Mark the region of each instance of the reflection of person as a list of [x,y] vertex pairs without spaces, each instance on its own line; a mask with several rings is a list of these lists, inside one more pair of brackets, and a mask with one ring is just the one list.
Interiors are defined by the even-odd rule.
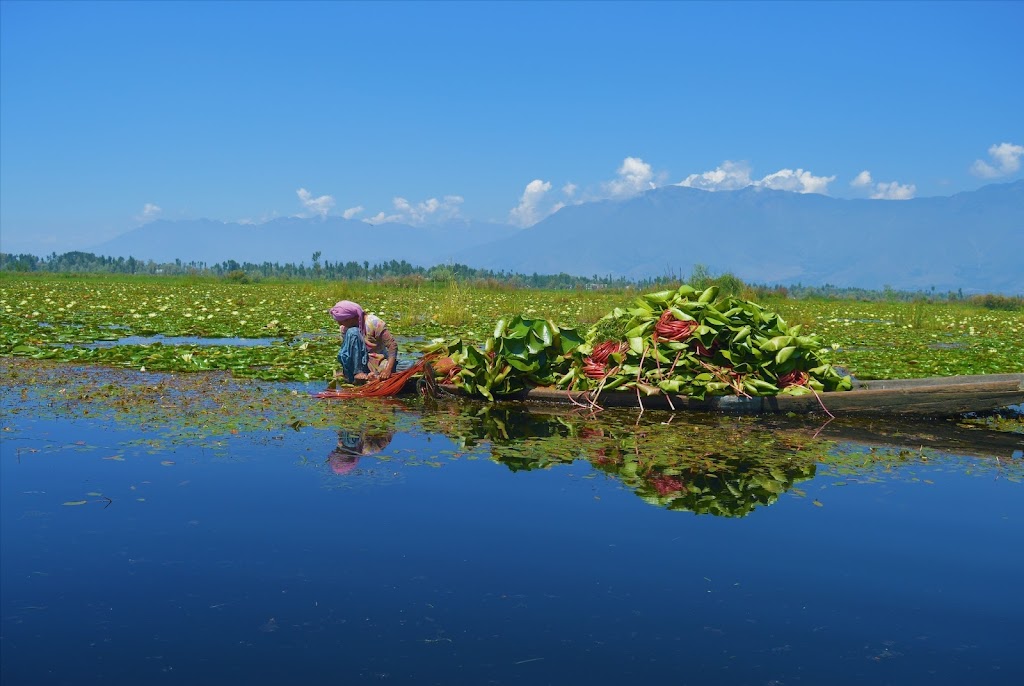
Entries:
[[339,325],[342,338],[342,344],[337,357],[342,374],[349,383],[363,381],[389,378],[397,365],[397,342],[382,319],[372,314],[365,314],[363,308],[355,302],[344,300],[337,303],[329,312]]
[[388,446],[394,435],[393,431],[388,430],[373,432],[362,431],[358,433],[341,429],[337,446],[328,456],[328,463],[334,474],[343,475],[355,469],[361,457],[377,454]]

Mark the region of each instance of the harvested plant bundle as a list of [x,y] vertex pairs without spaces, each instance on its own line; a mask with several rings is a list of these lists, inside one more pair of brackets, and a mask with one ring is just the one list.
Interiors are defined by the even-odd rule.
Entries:
[[821,343],[815,335],[800,335],[800,325],[790,327],[779,315],[755,303],[731,297],[717,299],[718,289],[713,286],[701,292],[685,284],[678,289],[646,294],[637,298],[632,307],[611,311],[592,328],[585,342],[573,353],[574,363],[569,371],[558,380],[558,388],[599,391],[630,387],[648,395],[661,394],[682,395],[700,398],[717,395],[765,396],[851,389],[851,380],[825,362]]
[[392,375],[387,379],[377,379],[358,386],[349,386],[339,389],[329,389],[315,395],[315,397],[323,399],[342,399],[380,397],[391,397],[399,394],[412,376],[424,372],[426,366],[434,361],[430,356],[425,356],[403,371]]
[[538,386],[552,386],[555,380],[566,373],[572,362],[572,352],[578,348],[582,340],[574,329],[561,327],[549,320],[524,318],[516,316],[509,320],[500,320],[496,325],[492,336],[488,338],[482,351],[458,339],[430,347],[427,351],[449,359],[451,363],[445,373],[437,369],[438,376],[444,378],[444,383],[453,385],[470,395],[478,395],[493,401],[495,395],[511,395]]

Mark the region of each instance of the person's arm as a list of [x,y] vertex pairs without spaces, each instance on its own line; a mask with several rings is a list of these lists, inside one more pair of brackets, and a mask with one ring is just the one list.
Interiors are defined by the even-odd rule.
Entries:
[[393,372],[397,364],[397,349],[398,351],[397,341],[388,329],[384,329],[380,337],[380,346],[384,349],[387,362],[380,375],[380,379],[388,379]]

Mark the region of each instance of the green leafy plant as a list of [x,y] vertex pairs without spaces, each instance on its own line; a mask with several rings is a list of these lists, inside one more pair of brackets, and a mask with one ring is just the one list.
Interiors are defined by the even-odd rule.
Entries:
[[445,290],[440,299],[435,319],[438,324],[451,326],[458,325],[463,325],[469,322],[472,310],[469,289],[453,278],[449,278]]
[[479,395],[492,401],[497,396],[514,395],[535,386],[550,386],[557,376],[565,373],[571,361],[570,356],[582,341],[575,329],[561,327],[550,320],[538,319],[526,319],[518,315],[509,320],[500,319],[481,350],[459,338],[427,348],[427,353],[438,353],[450,357],[455,366],[448,381],[470,395]]
[[647,395],[662,393],[697,397],[731,394],[753,396],[846,390],[852,387],[850,377],[841,375],[822,358],[821,342],[815,335],[801,335],[801,326],[790,327],[781,316],[757,304],[732,297],[718,298],[719,289],[715,286],[699,291],[686,284],[680,288],[641,295],[629,309],[617,308],[591,328],[585,343],[575,351],[573,367],[560,379],[557,386],[574,390],[607,390],[632,387]]

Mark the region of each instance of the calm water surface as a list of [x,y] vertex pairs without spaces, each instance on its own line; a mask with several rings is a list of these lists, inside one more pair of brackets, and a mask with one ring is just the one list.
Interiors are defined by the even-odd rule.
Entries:
[[[6,686],[60,684],[641,684],[1017,684],[1024,675],[1024,592],[1024,493],[1014,456],[969,458],[937,455],[928,460],[844,470],[821,465],[770,503],[737,518],[671,510],[640,498],[635,488],[584,459],[528,470],[493,459],[492,441],[460,442],[442,433],[399,429],[374,445],[349,432],[314,430],[239,434],[201,445],[162,442],[152,432],[106,420],[43,418],[6,416],[0,449],[2,683]],[[868,447],[851,443],[842,449],[868,455]]]

